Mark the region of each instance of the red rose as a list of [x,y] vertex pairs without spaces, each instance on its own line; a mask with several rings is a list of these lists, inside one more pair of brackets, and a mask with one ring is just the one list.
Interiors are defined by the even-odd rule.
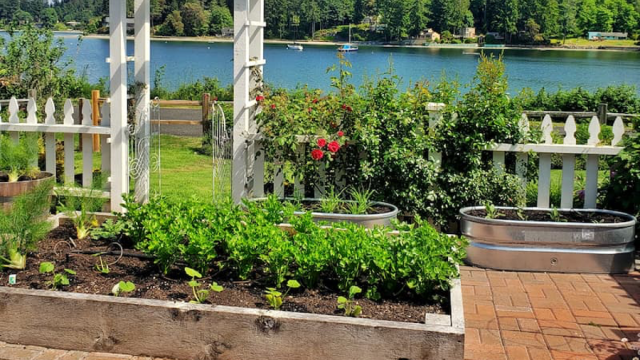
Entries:
[[332,141],[332,142],[328,144],[327,149],[333,153],[336,153],[340,148],[340,146],[338,142],[336,141]]
[[344,132],[342,131],[338,131],[337,133],[338,137],[342,137],[344,136]]
[[317,140],[317,143],[318,147],[323,148],[327,143],[325,139],[321,138]]
[[272,104],[271,107],[271,109],[276,109],[276,105],[274,104]]
[[314,149],[311,153],[312,158],[315,160],[319,160],[323,158],[324,154],[321,149]]
[[318,99],[313,99],[312,102],[313,104],[317,104],[318,103]]
[[345,104],[343,104],[342,107],[343,110],[347,108],[347,105]]
[[346,111],[348,112],[352,112],[352,108],[349,106],[347,106]]
[[256,96],[256,101],[259,102],[265,100],[265,97],[261,95],[257,95],[259,96]]

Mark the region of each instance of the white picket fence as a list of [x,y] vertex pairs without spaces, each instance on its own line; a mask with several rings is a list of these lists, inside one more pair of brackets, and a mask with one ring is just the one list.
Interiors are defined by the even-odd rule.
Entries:
[[[539,155],[538,189],[537,206],[546,208],[550,207],[551,173],[551,156],[556,153],[562,156],[562,165],[561,208],[573,208],[576,156],[587,155],[584,208],[595,208],[598,188],[598,165],[600,156],[614,156],[620,153],[623,148],[619,146],[625,131],[622,117],[616,117],[613,127],[614,138],[610,144],[603,144],[600,138],[601,127],[597,117],[592,117],[589,126],[590,137],[586,145],[577,145],[575,134],[577,129],[575,118],[568,115],[564,128],[566,134],[562,144],[554,144],[552,139],[553,123],[550,116],[546,115],[541,123],[542,143],[516,144],[497,144],[486,150],[492,152],[493,166],[499,171],[505,171],[505,153],[516,153],[515,173],[519,176],[525,186],[529,180],[526,177],[529,154],[535,153]],[[256,137],[258,155],[253,166],[254,176],[253,197],[264,197],[263,183],[265,167],[264,153],[261,149],[261,136]],[[340,173],[336,174],[336,182],[329,185],[322,167],[318,174],[318,183],[327,184],[327,187],[313,187],[314,195],[319,198],[324,196],[329,186],[342,188],[346,185]],[[273,161],[274,194],[283,197],[285,193],[283,164]],[[427,106],[430,114],[429,127],[434,128],[441,118],[445,104],[432,103]],[[308,144],[314,142],[315,138],[311,136],[299,136],[299,144],[296,152],[301,156],[305,156]],[[295,178],[294,191],[304,194],[305,186],[304,179]],[[523,130],[528,132],[530,128],[528,117],[523,113],[520,125]],[[428,157],[437,164],[442,162],[442,154],[435,152],[431,152]]]
[[[112,146],[127,146],[126,142],[122,144],[111,143],[112,130],[110,120],[110,104],[105,102],[101,109],[101,125],[93,125],[91,101],[87,100],[82,101],[82,124],[74,124],[74,106],[70,99],[65,100],[62,116],[56,116],[56,110],[53,99],[49,98],[46,103],[44,110],[44,116],[39,116],[36,101],[31,97],[27,102],[26,111],[20,109],[18,100],[14,97],[9,100],[7,120],[0,117],[0,131],[8,132],[12,138],[17,141],[21,132],[44,134],[45,168],[41,170],[57,175],[62,175],[65,187],[74,184],[76,171],[74,158],[76,150],[75,141],[75,135],[78,134],[82,143],[82,186],[88,188],[92,186],[93,180],[93,135],[99,135],[100,139],[101,165],[101,173],[108,176],[105,191],[101,196],[110,197],[111,177],[111,160]],[[64,174],[57,174],[56,159],[56,141],[55,134],[63,134]],[[121,165],[126,170],[119,173],[126,174],[127,163]],[[63,123],[56,122],[56,117],[61,118]]]

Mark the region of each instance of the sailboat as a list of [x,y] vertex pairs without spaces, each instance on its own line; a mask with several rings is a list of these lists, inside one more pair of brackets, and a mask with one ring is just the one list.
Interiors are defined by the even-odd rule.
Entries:
[[357,52],[358,50],[358,46],[353,44],[351,44],[351,23],[349,26],[349,42],[346,44],[341,45],[338,49],[339,52]]

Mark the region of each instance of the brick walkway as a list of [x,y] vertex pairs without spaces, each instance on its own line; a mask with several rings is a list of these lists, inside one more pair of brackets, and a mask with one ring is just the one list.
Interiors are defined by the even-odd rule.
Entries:
[[166,360],[157,358],[143,357],[102,353],[89,353],[77,351],[69,351],[43,348],[31,346],[13,345],[0,342],[0,360]]
[[502,359],[517,360],[569,359],[574,360],[631,360],[640,356],[640,273],[610,276],[604,275],[556,274],[490,271],[469,267],[462,267],[462,282],[466,327],[465,360],[498,360]]
[[[462,282],[466,327],[465,360],[631,360],[640,354],[634,348],[640,349],[640,273],[613,276],[601,275],[557,274],[489,271],[471,267],[462,267]],[[163,360],[144,357],[48,349],[37,347],[13,345],[0,342],[0,360]]]

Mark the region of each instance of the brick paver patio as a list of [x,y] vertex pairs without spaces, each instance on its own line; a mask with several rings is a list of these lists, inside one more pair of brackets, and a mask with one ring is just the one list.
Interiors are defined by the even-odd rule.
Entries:
[[564,359],[579,360],[630,360],[640,356],[640,274],[636,272],[626,275],[557,274],[491,271],[470,267],[462,267],[462,284],[466,326],[465,359],[470,360],[528,360]]
[[[549,274],[545,273],[507,272],[486,270],[463,266],[461,270],[466,327],[465,360],[631,360],[640,355],[640,273],[636,272],[626,275]],[[162,360],[145,357],[58,350],[7,344],[0,342],[0,360]]]

